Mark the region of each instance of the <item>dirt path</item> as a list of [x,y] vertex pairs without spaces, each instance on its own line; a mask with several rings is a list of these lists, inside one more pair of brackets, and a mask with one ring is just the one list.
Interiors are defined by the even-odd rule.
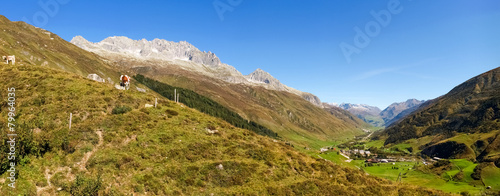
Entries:
[[94,147],[92,151],[86,153],[80,162],[76,163],[78,166],[80,170],[86,170],[86,165],[90,157],[97,151],[98,147],[102,145],[103,142],[102,133],[101,131],[96,131],[97,135],[98,135],[99,139],[97,146]]
[[324,158],[319,155],[318,156],[318,157],[326,161],[331,162],[333,162],[329,160]]
[[[53,175],[59,172],[64,172],[66,177],[69,181],[73,181],[75,179],[75,175],[71,173],[72,168],[65,166],[67,167],[57,167],[53,173],[52,173],[50,169],[47,168],[44,173],[44,175],[47,181],[48,186],[42,187],[36,186],[37,194],[38,196],[45,195],[52,195],[49,193],[45,193],[44,191],[51,189],[53,186],[50,181]],[[96,131],[97,136],[98,135],[99,139],[98,144],[94,147],[92,151],[85,153],[84,156],[81,161],[75,164],[74,166],[78,166],[79,170],[85,170],[86,172],[86,165],[90,157],[97,151],[98,147],[102,145],[103,143],[102,131]]]

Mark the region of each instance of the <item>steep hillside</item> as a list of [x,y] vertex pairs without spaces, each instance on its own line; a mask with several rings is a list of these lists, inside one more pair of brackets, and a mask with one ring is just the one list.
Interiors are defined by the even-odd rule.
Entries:
[[420,105],[426,101],[422,101],[414,99],[408,99],[407,101],[398,103],[394,103],[390,105],[380,113],[380,115],[384,121],[385,122],[385,126],[389,126],[393,123],[396,122],[407,115],[416,110],[417,110]]
[[113,81],[118,82],[120,76],[106,60],[95,54],[85,51],[70,43],[62,39],[57,35],[43,29],[31,26],[23,22],[12,22],[0,14],[0,52],[2,56],[15,55],[17,64],[30,64],[55,68],[78,74],[84,76],[94,73],[109,81]]
[[336,106],[343,109],[355,115],[367,123],[377,127],[383,127],[385,123],[384,122],[380,115],[381,110],[377,107],[364,104],[357,104],[343,103]]
[[[284,86],[269,74],[261,70],[242,78],[249,81],[249,83],[230,82],[217,76],[219,72],[207,66],[188,61],[176,60],[171,61],[163,59],[152,58],[122,53],[99,49],[100,50],[89,50],[96,52],[120,66],[122,70],[126,70],[133,75],[140,74],[167,84],[188,89],[212,99],[234,111],[244,118],[262,125],[278,133],[278,135],[298,145],[319,148],[329,144],[333,141],[358,135],[363,133],[361,129],[370,126],[360,121],[346,120],[351,118],[340,113],[341,119],[320,107],[316,106],[310,102],[320,102],[315,96],[304,93],[300,96],[292,92],[291,88]],[[280,87],[288,90],[274,89]],[[128,47],[120,45],[121,49]],[[214,73],[212,75],[203,72]],[[103,45],[109,44],[95,43]]]
[[349,122],[353,124],[363,124],[363,120],[357,117],[349,112],[345,110],[327,103],[323,103],[323,108],[331,114],[338,118],[343,120],[344,121]]
[[496,68],[473,78],[459,85],[443,96],[428,102],[410,115],[385,130],[384,134],[386,138],[385,144],[398,143],[414,138],[417,139],[427,136],[432,136],[433,140],[421,146],[423,153],[432,156],[459,158],[467,158],[476,159],[480,161],[494,161],[500,159],[500,139],[498,130],[500,130],[500,68]]
[[[96,82],[75,74],[27,63],[15,66],[0,64],[0,89],[5,89],[1,94],[0,123],[2,128],[1,141],[7,141],[7,120],[9,109],[6,89],[14,87],[15,91],[16,156],[16,189],[9,187],[6,182],[7,178],[9,144],[5,142],[0,143],[1,181],[0,195],[121,195],[130,194],[153,195],[224,195],[228,194],[261,195],[370,195],[374,193],[382,195],[426,195],[442,193],[404,185],[399,185],[367,175],[360,171],[340,167],[322,159],[316,159],[298,152],[283,142],[260,136],[247,130],[236,128],[226,122],[160,97],[156,94],[117,90],[110,84]],[[145,108],[145,104],[153,104],[158,97],[158,107]],[[69,126],[69,113],[73,113],[70,130]]]

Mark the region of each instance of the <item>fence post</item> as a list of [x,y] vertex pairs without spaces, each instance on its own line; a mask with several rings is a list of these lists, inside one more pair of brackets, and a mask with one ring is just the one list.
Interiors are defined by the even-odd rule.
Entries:
[[71,129],[72,117],[72,113],[70,113],[69,124],[69,129]]
[[155,98],[155,109],[157,106],[157,98]]

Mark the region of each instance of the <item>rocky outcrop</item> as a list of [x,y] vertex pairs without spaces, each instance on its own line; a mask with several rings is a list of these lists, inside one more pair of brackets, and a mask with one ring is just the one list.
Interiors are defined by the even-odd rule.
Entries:
[[245,76],[245,77],[248,81],[253,83],[264,84],[271,87],[271,89],[283,91],[287,91],[288,90],[286,86],[282,84],[279,80],[276,79],[268,73],[259,68],[250,74]]
[[98,75],[96,74],[90,74],[86,77],[89,79],[99,82],[105,82],[105,80]]

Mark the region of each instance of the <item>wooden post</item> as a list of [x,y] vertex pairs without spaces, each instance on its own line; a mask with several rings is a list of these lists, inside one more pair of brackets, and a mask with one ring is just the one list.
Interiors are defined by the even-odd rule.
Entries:
[[180,94],[178,94],[177,97],[177,103],[179,103],[179,98]]
[[157,106],[157,98],[155,98],[155,109]]
[[174,89],[174,100],[173,98],[174,102],[178,102],[176,100],[177,94],[176,93],[176,89]]
[[72,113],[70,113],[69,125],[69,129],[71,129],[72,117]]

